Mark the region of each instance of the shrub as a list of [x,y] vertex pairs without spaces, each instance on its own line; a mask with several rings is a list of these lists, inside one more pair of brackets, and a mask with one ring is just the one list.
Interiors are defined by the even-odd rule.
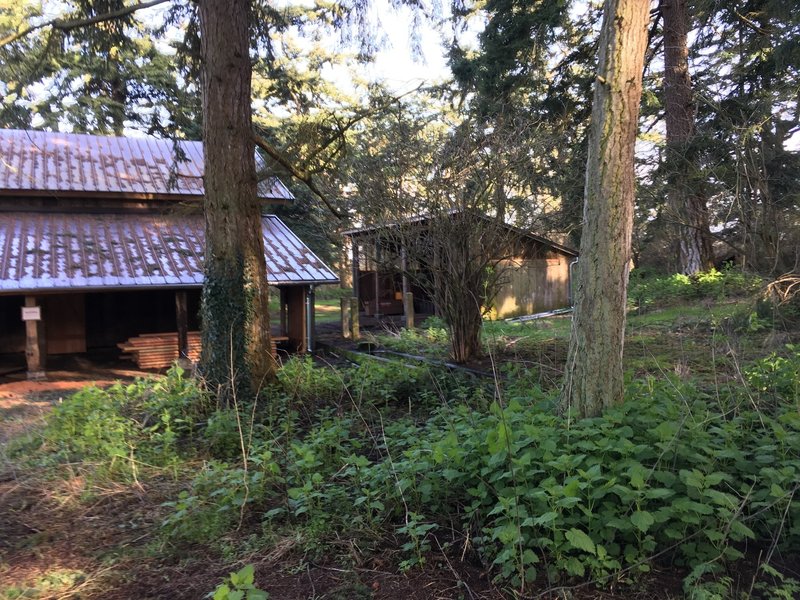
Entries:
[[335,369],[317,368],[310,356],[296,356],[289,359],[277,373],[280,390],[297,408],[302,407],[313,411],[315,408],[340,402],[346,392],[342,374]]
[[750,295],[759,290],[764,282],[758,276],[746,274],[737,269],[726,269],[722,271],[712,270],[691,276],[676,274],[668,276],[655,276],[650,273],[633,271],[629,282],[628,295],[630,301],[639,308],[670,305],[682,300],[697,299],[719,300]]
[[795,550],[800,543],[800,501],[795,494],[800,466],[800,416],[792,399],[791,374],[800,362],[797,356],[775,365],[768,360],[754,365],[749,376],[755,385],[763,372],[787,374],[784,384],[774,386],[770,411],[755,409],[744,392],[724,407],[687,383],[649,381],[631,386],[626,404],[597,418],[572,422],[532,407],[518,390],[505,408],[495,402],[487,413],[464,405],[441,408],[420,425],[411,418],[397,418],[376,432],[356,424],[360,421],[328,415],[317,428],[293,442],[282,466],[289,497],[290,517],[316,524],[316,532],[393,525],[409,554],[405,567],[423,562],[431,531],[457,517],[480,553],[495,567],[498,578],[520,585],[542,576],[551,583],[575,577],[609,578],[628,577],[649,570],[652,558],[661,553],[689,570],[689,588],[742,557],[741,546],[748,540],[770,540],[775,531],[783,530],[783,547]]
[[81,390],[55,407],[44,430],[42,451],[68,461],[79,460],[98,462],[100,467],[123,474],[133,472],[137,463],[164,466],[173,464],[177,459],[180,441],[188,438],[197,430],[202,415],[210,403],[194,381],[184,378],[182,369],[175,367],[169,371],[165,377],[138,379],[129,384],[117,383],[107,388],[88,387]]

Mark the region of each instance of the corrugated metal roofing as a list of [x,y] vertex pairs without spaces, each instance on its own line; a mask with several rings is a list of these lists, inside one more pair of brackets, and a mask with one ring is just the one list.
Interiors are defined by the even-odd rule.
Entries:
[[[343,231],[342,235],[352,238],[367,237],[391,231],[402,225],[424,223],[430,220],[432,216],[427,214],[414,216],[383,224],[366,226],[360,228]],[[503,222],[501,225],[509,231],[543,244],[561,252],[575,257],[579,256],[579,252],[574,249],[555,242],[541,236]],[[474,214],[475,218],[494,222],[493,218],[483,214],[475,212]],[[461,211],[451,209],[450,214],[456,214]]]
[[[182,160],[176,162],[173,141],[153,138],[113,137],[53,132],[0,129],[0,190],[36,193],[80,192],[90,194],[133,194],[151,196],[202,196],[204,192],[202,175],[204,167],[202,142],[177,141],[183,155]],[[292,194],[278,179],[271,177],[259,183],[258,196],[265,199],[292,200]]]
[[[107,290],[140,286],[163,287],[194,287],[202,285],[205,237],[203,216],[199,215],[177,215],[40,213],[0,213],[0,294],[49,291]],[[273,285],[335,283],[338,277],[273,214],[263,217],[264,241],[269,283]]]

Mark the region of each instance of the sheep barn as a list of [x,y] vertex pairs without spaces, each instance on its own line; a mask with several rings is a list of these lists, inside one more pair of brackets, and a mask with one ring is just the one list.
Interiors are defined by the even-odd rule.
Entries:
[[[203,151],[201,142],[100,136],[20,130],[0,130],[0,355],[13,359],[24,354],[29,378],[42,377],[48,355],[84,353],[121,346],[143,367],[164,367],[178,357],[197,358],[199,351],[199,309],[203,275],[205,224],[202,212],[203,184]],[[313,292],[315,285],[337,283],[339,278],[275,215],[264,214],[262,223],[269,284],[280,291],[280,317],[272,328],[275,341],[290,353],[308,349],[313,323]],[[258,195],[264,206],[289,203],[294,197],[278,179],[268,178],[258,183]],[[153,346],[152,338],[161,338],[168,347],[155,353],[142,349]]]

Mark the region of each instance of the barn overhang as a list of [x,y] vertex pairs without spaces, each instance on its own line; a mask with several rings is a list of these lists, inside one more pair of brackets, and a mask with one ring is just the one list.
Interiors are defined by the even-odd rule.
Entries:
[[[98,214],[7,212],[0,214],[0,294],[34,294],[58,292],[141,290],[143,286],[152,289],[202,287],[205,240],[204,218],[198,214]],[[337,283],[339,278],[275,215],[266,215],[261,219],[269,285],[313,285]]]

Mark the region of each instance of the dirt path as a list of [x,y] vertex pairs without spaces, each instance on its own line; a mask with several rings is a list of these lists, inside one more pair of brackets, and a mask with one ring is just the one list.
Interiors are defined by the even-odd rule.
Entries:
[[[88,366],[80,370],[54,371],[48,373],[48,379],[43,381],[14,380],[7,377],[0,379],[0,447],[10,439],[21,434],[36,424],[41,422],[43,416],[52,408],[53,404],[82,388],[92,385],[107,386],[119,380],[129,380],[147,374],[140,371],[121,369],[105,369]],[[0,451],[0,458],[4,454]]]

